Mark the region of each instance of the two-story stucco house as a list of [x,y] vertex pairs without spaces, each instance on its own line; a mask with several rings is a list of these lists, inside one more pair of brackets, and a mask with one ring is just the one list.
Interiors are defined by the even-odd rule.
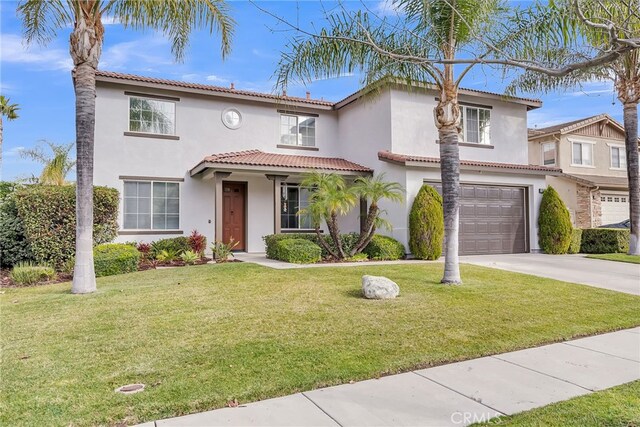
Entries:
[[[407,189],[405,202],[382,204],[394,229],[388,232],[406,245],[408,240],[408,215],[414,198],[423,183],[438,185],[440,178],[438,137],[432,114],[438,92],[428,88],[409,92],[389,83],[376,97],[365,97],[366,88],[338,102],[257,93],[233,89],[100,71],[97,75],[95,164],[95,184],[116,187],[121,193],[119,240],[153,241],[171,235],[185,235],[195,228],[210,240],[239,240],[238,250],[264,252],[262,236],[273,233],[310,230],[310,222],[296,213],[307,203],[307,192],[298,185],[304,173],[313,170],[339,173],[349,178],[384,172],[387,180],[397,181]],[[542,165],[530,165],[527,147],[527,111],[541,106],[539,101],[520,98],[504,98],[497,94],[461,89],[460,100],[463,107],[463,132],[460,143],[462,196],[460,245],[462,254],[527,252],[538,250],[537,229],[538,208],[546,175],[561,173],[559,169]],[[341,222],[343,232],[359,230],[360,210],[356,209]]]
[[579,228],[586,228],[620,222],[629,218],[628,186],[625,145],[625,133],[622,125],[606,114],[586,118],[539,129],[529,129],[529,161],[533,164],[560,167],[564,173],[560,176],[547,176],[547,183],[557,190],[570,211],[574,225]]

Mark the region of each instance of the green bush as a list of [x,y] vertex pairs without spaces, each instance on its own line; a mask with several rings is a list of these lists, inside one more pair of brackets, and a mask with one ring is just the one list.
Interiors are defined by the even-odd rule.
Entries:
[[379,235],[375,235],[363,251],[363,253],[367,254],[369,259],[376,260],[395,260],[402,259],[405,255],[405,249],[403,244],[389,236]]
[[317,262],[321,260],[321,249],[317,244],[305,239],[284,239],[278,241],[275,245],[276,259],[287,262],[304,264]]
[[276,259],[277,253],[276,246],[277,242],[282,240],[293,239],[301,239],[308,240],[318,245],[316,233],[281,233],[279,234],[275,234],[263,236],[263,240],[265,241],[266,251],[266,257],[270,259]]
[[13,267],[10,274],[11,279],[18,285],[32,285],[45,280],[52,280],[55,276],[55,270],[49,266],[36,265],[30,262],[20,262]]
[[580,251],[583,253],[593,254],[610,253],[627,253],[629,249],[629,242],[630,230],[624,229],[592,228],[594,229],[584,229],[582,233],[582,239]]
[[551,254],[567,254],[572,236],[572,226],[569,212],[564,203],[553,187],[549,186],[545,190],[543,194],[540,206],[538,222],[539,230],[539,244],[544,253]]
[[572,232],[571,237],[571,241],[567,253],[572,254],[576,254],[580,252],[582,237],[582,229],[573,229]]
[[173,253],[176,257],[187,251],[191,249],[188,238],[183,236],[179,237],[162,239],[152,242],[150,252],[151,258],[156,258],[162,251],[166,251],[169,253]]
[[134,272],[138,270],[138,265],[140,258],[140,253],[133,245],[112,243],[110,244],[103,244],[99,245],[94,248],[94,259],[95,273],[97,277],[106,276]]
[[433,260],[439,258],[442,252],[444,233],[444,228],[443,205],[442,196],[432,186],[424,184],[421,188],[414,201],[409,216],[409,247],[411,252],[416,258],[421,259]]
[[14,189],[18,186],[12,183],[0,182],[0,267],[7,268],[13,266],[20,262],[31,260],[33,257],[31,250],[31,246],[26,237],[22,219],[19,217]]
[[[25,234],[29,242],[34,259],[41,264],[47,264],[59,267],[75,255],[75,185],[60,186],[29,185],[16,191],[16,204],[19,216],[23,222]],[[94,243],[99,244],[112,241],[117,235],[118,194],[117,190],[105,187],[94,187]]]
[[[357,242],[359,238],[359,233],[352,232],[352,233],[341,234],[340,236],[342,243],[342,247],[347,257]],[[323,235],[324,239],[332,250],[332,251],[336,252],[337,248],[330,235]],[[321,248],[323,257],[328,257],[329,253],[322,247]],[[316,238],[314,242],[318,243]]]

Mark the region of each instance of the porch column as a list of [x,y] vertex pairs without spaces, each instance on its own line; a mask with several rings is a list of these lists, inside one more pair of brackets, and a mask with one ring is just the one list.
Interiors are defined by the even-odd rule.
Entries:
[[214,241],[222,240],[223,234],[223,211],[222,207],[223,199],[223,179],[228,178],[231,174],[231,172],[215,172],[213,175],[215,183],[215,188],[214,192],[215,196],[215,228]]
[[274,189],[274,234],[277,234],[281,232],[281,220],[280,211],[281,185],[288,177],[288,175],[280,175],[266,174],[267,179],[273,181]]

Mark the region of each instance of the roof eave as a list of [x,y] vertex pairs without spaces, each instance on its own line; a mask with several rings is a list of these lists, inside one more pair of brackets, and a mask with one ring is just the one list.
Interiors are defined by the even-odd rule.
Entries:
[[310,168],[302,167],[280,166],[270,166],[252,165],[234,164],[219,162],[215,162],[203,161],[190,170],[190,176],[194,177],[208,169],[214,169],[221,172],[239,172],[262,173],[304,173],[312,171],[327,173],[334,173],[339,175],[352,176],[367,176],[372,175],[373,170],[347,170],[324,168]]

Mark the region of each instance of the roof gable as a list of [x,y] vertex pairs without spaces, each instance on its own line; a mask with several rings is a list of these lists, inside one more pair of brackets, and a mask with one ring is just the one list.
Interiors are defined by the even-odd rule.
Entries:
[[530,140],[557,134],[564,135],[568,134],[577,135],[618,139],[625,139],[624,127],[610,116],[606,113],[586,118],[563,123],[543,128],[535,129],[528,129],[528,135]]

